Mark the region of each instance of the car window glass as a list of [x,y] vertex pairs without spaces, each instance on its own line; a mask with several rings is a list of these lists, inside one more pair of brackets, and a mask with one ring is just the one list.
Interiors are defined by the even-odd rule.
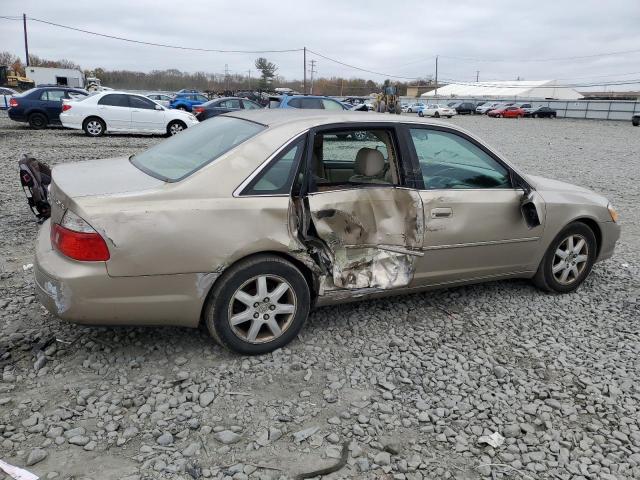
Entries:
[[287,104],[289,107],[296,108],[302,108],[302,99],[300,98],[293,98],[295,99],[291,99]]
[[130,162],[143,171],[157,178],[170,181],[176,181],[188,176],[205,165],[211,163],[228,151],[267,128],[257,123],[231,117],[218,116],[210,119],[196,128],[190,128],[132,157]]
[[509,171],[479,147],[461,136],[452,133],[435,130],[423,129],[410,129],[411,136],[418,158],[424,182],[426,189],[503,188],[510,187]]
[[323,109],[323,105],[322,104],[321,99],[315,98],[303,98],[299,100],[301,100],[301,104],[302,104],[301,108],[308,109]]
[[138,96],[131,95],[129,98],[129,103],[132,108],[149,109],[154,110],[157,104],[150,100]]
[[329,132],[316,134],[314,140],[311,169],[317,190],[325,190],[329,188],[352,188],[356,186],[379,185],[394,185],[397,178],[394,166],[397,161],[392,132],[385,129],[365,129],[333,130]]
[[331,100],[326,99],[322,99],[322,103],[324,107],[324,109],[329,110],[344,110],[344,108],[338,102]]
[[258,194],[286,194],[290,193],[291,188],[301,154],[304,147],[304,140],[300,139],[280,153],[260,175],[253,180],[243,194],[255,195]]
[[99,99],[98,104],[101,105],[120,107],[129,107],[128,96],[123,94],[109,94]]
[[49,91],[48,92],[48,100],[51,101],[62,101],[63,98],[65,98],[65,91],[61,90],[51,90]]
[[225,101],[221,102],[219,106],[225,108],[240,109],[240,101],[237,99],[230,99]]
[[247,100],[244,100],[242,101],[245,109],[260,109],[261,107],[257,104],[251,101]]
[[208,98],[202,95],[197,95],[196,98],[198,101],[204,102],[208,101]]

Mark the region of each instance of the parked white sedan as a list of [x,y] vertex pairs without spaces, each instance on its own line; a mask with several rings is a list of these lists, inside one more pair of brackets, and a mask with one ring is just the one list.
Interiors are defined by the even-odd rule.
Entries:
[[142,95],[132,94],[124,92],[109,91],[94,94],[80,100],[64,102],[60,116],[61,123],[64,127],[84,130],[87,135],[94,136],[100,136],[107,132],[144,133],[174,135],[187,128],[199,123],[196,117],[190,113],[172,109],[168,109]]
[[165,107],[169,108],[170,103],[172,98],[171,96],[166,94],[151,93],[146,95],[148,99],[149,98],[159,104]]
[[9,102],[11,97],[19,93],[11,88],[3,87],[0,90],[0,110],[7,110],[9,107]]
[[425,116],[438,118],[445,116],[450,118],[458,113],[454,108],[449,107],[445,105],[431,104],[418,111],[418,115],[421,117]]

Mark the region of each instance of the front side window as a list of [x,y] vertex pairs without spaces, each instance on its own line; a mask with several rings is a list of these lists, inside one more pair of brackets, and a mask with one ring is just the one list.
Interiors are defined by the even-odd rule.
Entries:
[[291,145],[284,149],[248,186],[243,192],[243,194],[250,195],[267,195],[286,194],[290,193],[294,178],[304,146],[304,138],[296,141]]
[[329,110],[344,110],[343,106],[337,102],[332,100],[324,99],[322,99],[322,103],[324,107],[324,109]]
[[140,97],[131,95],[133,96],[129,96],[129,103],[132,108],[147,109],[154,110],[157,105],[156,103],[150,100]]
[[509,173],[507,169],[483,150],[468,140],[456,134],[442,131],[426,129],[410,129],[410,133],[420,165],[424,183],[426,189],[450,189],[511,188]]
[[129,103],[128,96],[123,94],[109,94],[99,99],[98,104],[101,105],[119,107],[129,107]]
[[256,103],[253,102],[245,99],[246,100],[242,100],[243,104],[245,109],[261,109],[261,106]]
[[160,143],[141,153],[131,157],[132,164],[152,176],[167,181],[177,181],[183,179],[204,166],[214,161],[228,151],[264,130],[265,126],[257,123],[231,117],[223,117],[219,116],[208,120],[204,123],[186,130]]

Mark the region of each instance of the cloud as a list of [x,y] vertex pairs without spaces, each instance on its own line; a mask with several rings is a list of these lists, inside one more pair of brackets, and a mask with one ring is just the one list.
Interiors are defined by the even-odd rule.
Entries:
[[[640,44],[640,31],[637,27],[640,5],[637,0],[621,0],[605,4],[594,0],[515,2],[506,0],[442,2],[415,0],[391,3],[382,0],[346,2],[342,0],[264,2],[260,1],[217,1],[195,0],[176,6],[175,2],[110,0],[91,10],[72,3],[33,1],[4,0],[3,15],[20,15],[25,8],[28,16],[104,33],[147,41],[203,48],[230,49],[279,49],[308,47],[327,56],[368,69],[408,77],[422,77],[434,74],[435,55],[439,55],[439,78],[473,81],[480,70],[480,80],[537,79],[562,79],[582,81],[636,72],[640,53],[564,61],[534,62],[530,60],[629,50]],[[50,59],[68,58],[87,68],[127,69],[144,71],[172,68],[188,71],[224,72],[226,63],[231,72],[247,73],[258,55],[192,52],[138,45],[88,35],[29,21],[29,41],[31,53]],[[302,77],[302,52],[264,54],[279,66],[278,73],[290,79]],[[22,23],[0,20],[3,48],[23,56]],[[380,82],[384,77],[366,74],[316,57],[319,76],[367,77]]]

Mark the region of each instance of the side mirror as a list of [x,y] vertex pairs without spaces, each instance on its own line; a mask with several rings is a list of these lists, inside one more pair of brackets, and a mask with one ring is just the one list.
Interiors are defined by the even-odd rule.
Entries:
[[156,104],[155,106],[155,110],[158,110],[161,111],[165,109],[160,105]]
[[532,190],[528,192],[525,192],[522,198],[520,208],[525,221],[529,229],[532,229],[536,227],[541,225],[541,223],[537,207],[534,201],[535,197],[534,198],[535,194]]

